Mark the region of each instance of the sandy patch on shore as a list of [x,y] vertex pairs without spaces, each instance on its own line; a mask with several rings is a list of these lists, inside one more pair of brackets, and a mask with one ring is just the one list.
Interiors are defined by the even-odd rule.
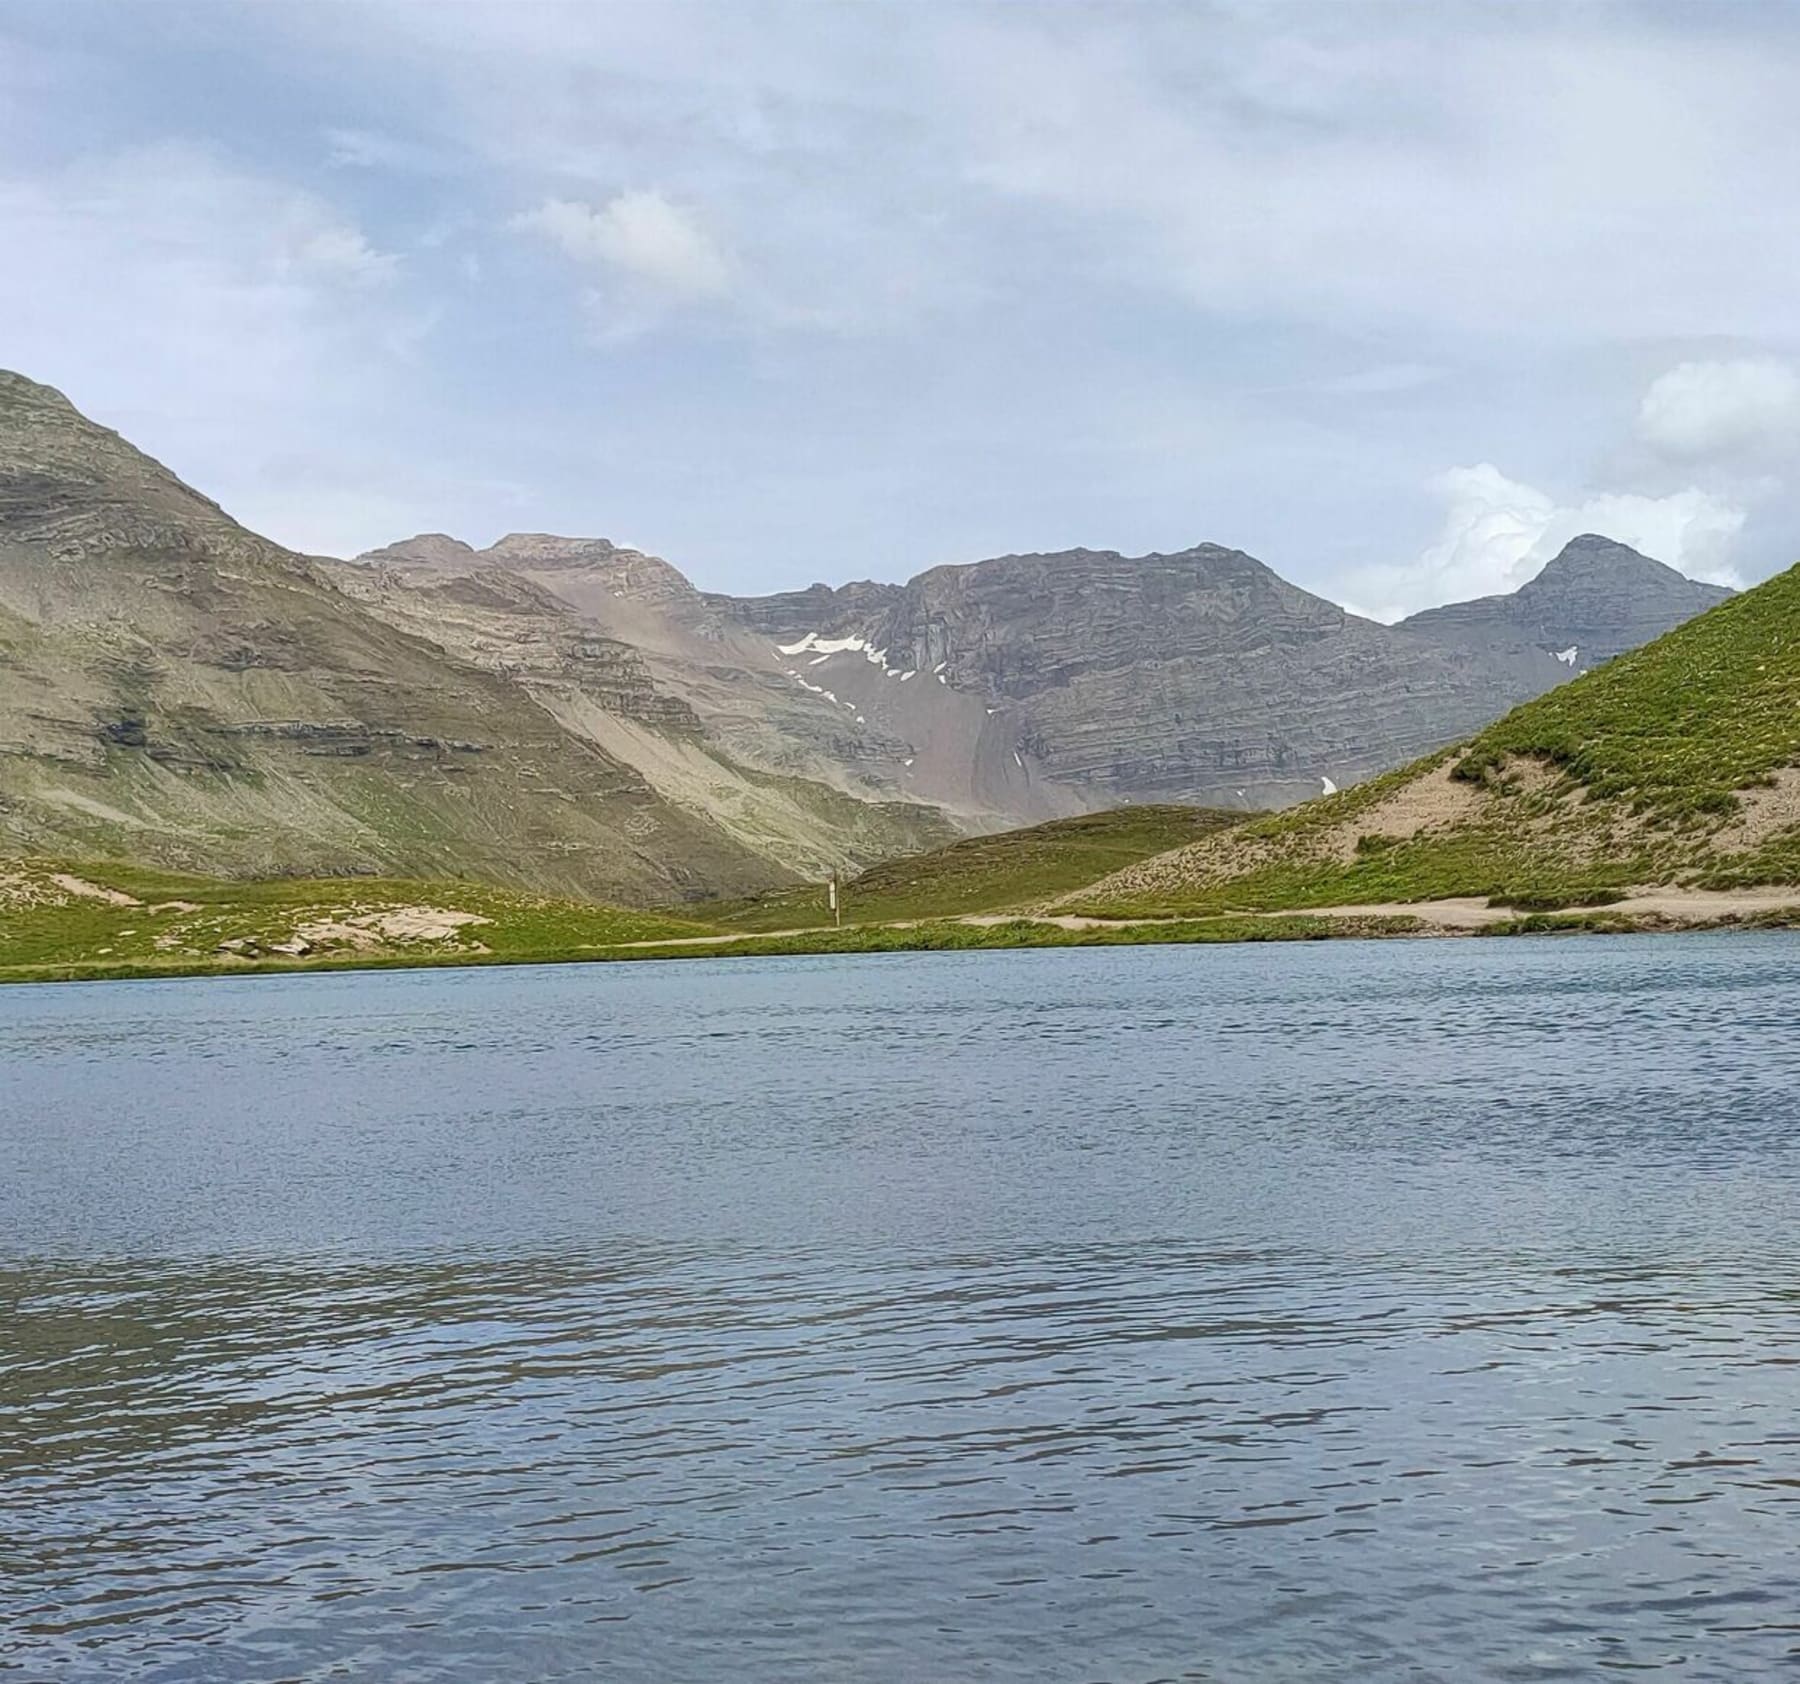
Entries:
[[[1687,926],[1790,910],[1800,913],[1800,885],[1717,891],[1647,886],[1630,891],[1625,898],[1608,904],[1559,908],[1556,915],[1592,912]],[[1490,905],[1484,898],[1465,897],[1432,901],[1376,903],[1297,909],[1290,912],[1257,914],[1269,917],[1300,915],[1345,919],[1409,917],[1446,931],[1469,930],[1512,921],[1529,915],[1516,908]]]
[[317,918],[295,926],[294,936],[313,947],[344,946],[368,952],[389,943],[412,944],[442,941],[455,937],[462,929],[492,922],[487,917],[466,911],[411,904],[372,912]]

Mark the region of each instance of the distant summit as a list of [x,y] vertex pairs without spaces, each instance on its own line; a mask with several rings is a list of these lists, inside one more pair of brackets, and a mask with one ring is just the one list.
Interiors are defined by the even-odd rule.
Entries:
[[423,533],[356,557],[356,562],[410,573],[473,575],[495,568],[527,578],[554,577],[560,595],[586,588],[591,592],[655,604],[693,601],[697,593],[684,575],[660,557],[601,538],[575,538],[543,533],[510,532],[482,551],[463,541],[441,533]]
[[1573,538],[1535,577],[1514,592],[1429,609],[1400,622],[1400,628],[1427,636],[1440,644],[1480,649],[1487,654],[1527,661],[1547,655],[1570,671],[1582,671],[1653,639],[1735,594],[1729,589],[1696,581],[1622,543],[1595,533]]

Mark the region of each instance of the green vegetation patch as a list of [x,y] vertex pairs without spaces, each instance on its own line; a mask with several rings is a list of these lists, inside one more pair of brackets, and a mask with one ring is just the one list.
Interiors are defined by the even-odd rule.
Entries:
[[1678,821],[1732,812],[1741,791],[1767,781],[1777,769],[1800,761],[1800,568],[1795,568],[1516,710],[1475,738],[1456,765],[1455,776],[1478,783],[1493,778],[1509,757],[1537,757],[1558,766],[1594,800],[1617,800],[1664,820]]
[[[999,912],[1026,907],[1066,894],[1105,875],[1245,820],[1244,813],[1173,805],[1143,805],[1078,816],[1024,829],[961,840],[939,849],[875,866],[843,885],[843,912],[847,923],[864,924]],[[744,931],[773,931],[820,923],[829,916],[823,888],[810,887],[699,909],[719,924]]]
[[1591,889],[1556,892],[1514,893],[1489,897],[1488,906],[1530,913],[1560,912],[1575,908],[1600,907],[1614,904],[1627,898],[1625,891],[1617,889]]
[[1069,928],[1041,920],[1021,919],[983,924],[933,920],[912,925],[871,925],[762,936],[716,945],[685,944],[607,952],[599,957],[629,959],[889,953],[1320,940],[1348,936],[1396,936],[1422,933],[1427,926],[1415,918],[1338,919],[1298,916],[1161,920],[1136,924]]
[[707,927],[690,920],[468,884],[370,879],[223,880],[91,862],[0,861],[0,970],[26,974],[176,974],[258,966],[522,958],[555,951],[704,934]]

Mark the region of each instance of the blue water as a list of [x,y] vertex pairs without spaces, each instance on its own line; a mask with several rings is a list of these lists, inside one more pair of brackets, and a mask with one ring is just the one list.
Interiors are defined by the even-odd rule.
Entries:
[[1800,937],[1747,936],[1087,950],[265,978],[0,990],[0,1670],[31,1680],[705,1681],[1583,1680],[1638,1668],[1680,1681],[1800,1676]]

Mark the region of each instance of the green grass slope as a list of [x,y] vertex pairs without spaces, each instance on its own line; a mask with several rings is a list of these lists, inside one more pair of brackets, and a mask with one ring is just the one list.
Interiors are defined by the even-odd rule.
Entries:
[[708,927],[687,920],[467,883],[358,879],[240,881],[198,877],[107,863],[0,860],[0,980],[141,976],[404,963],[461,963],[584,957],[622,943],[704,936]]
[[1164,943],[1315,940],[1331,936],[1416,934],[1413,919],[1221,918],[1073,928],[1025,918],[971,925],[946,915],[898,925],[872,923],[778,935],[724,931],[686,920],[463,883],[367,879],[246,882],[203,878],[106,863],[0,860],[0,982],[93,981],[372,968],[699,958],[870,954]]
[[[1179,847],[1244,819],[1243,813],[1170,805],[1143,805],[1056,820],[1030,828],[965,839],[932,851],[875,865],[843,886],[843,913],[847,925],[948,918],[1013,910],[1054,898],[1122,868]],[[824,887],[779,891],[748,901],[696,908],[697,914],[741,931],[776,931],[823,923],[829,918]]]
[[1115,873],[1062,900],[1063,909],[1105,916],[1210,914],[1486,896],[1533,906],[1589,904],[1632,884],[1725,888],[1800,882],[1800,569],[1794,569],[1509,714],[1466,744],[1331,797],[1248,823],[1227,834]]

